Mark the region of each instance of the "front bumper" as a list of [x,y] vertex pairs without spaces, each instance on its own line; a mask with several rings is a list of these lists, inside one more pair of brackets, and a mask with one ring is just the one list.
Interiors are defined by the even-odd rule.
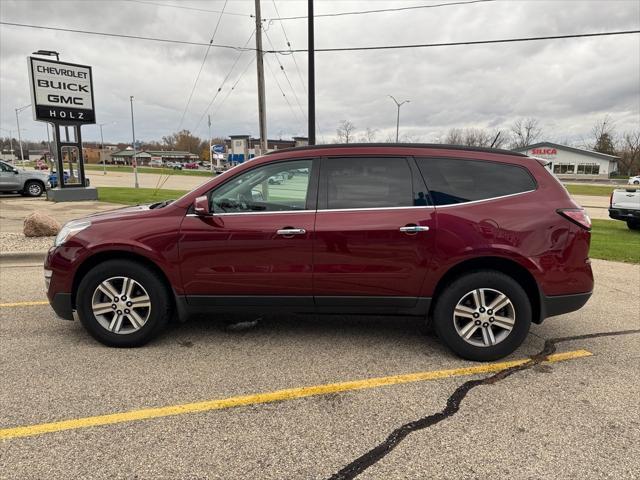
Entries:
[[542,296],[541,301],[541,311],[540,320],[550,317],[569,313],[578,310],[584,306],[592,295],[592,292],[587,292],[578,294],[551,296]]

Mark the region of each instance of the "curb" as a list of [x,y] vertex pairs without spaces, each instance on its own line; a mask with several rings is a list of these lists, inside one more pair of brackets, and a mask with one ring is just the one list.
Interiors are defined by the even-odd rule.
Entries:
[[11,261],[23,261],[40,262],[44,262],[45,256],[46,258],[47,251],[27,252],[17,252],[0,252],[0,262],[4,263]]

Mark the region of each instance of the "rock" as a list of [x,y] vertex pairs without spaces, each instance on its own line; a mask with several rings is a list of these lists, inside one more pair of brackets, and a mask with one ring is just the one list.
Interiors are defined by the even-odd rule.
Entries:
[[40,237],[53,236],[57,235],[61,228],[60,223],[51,216],[38,212],[34,212],[27,216],[24,221],[23,233],[27,237]]

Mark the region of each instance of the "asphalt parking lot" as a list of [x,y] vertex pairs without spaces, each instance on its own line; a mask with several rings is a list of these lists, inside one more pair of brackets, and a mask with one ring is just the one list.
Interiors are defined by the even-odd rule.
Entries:
[[[235,479],[241,478],[284,479],[363,478],[369,479],[462,478],[637,478],[640,467],[640,333],[640,290],[640,266],[593,260],[597,290],[585,309],[535,325],[525,344],[506,361],[522,360],[529,363],[476,364],[455,358],[433,337],[422,332],[418,321],[407,318],[276,316],[262,318],[254,328],[232,329],[224,319],[201,319],[175,326],[147,347],[128,350],[109,349],[93,341],[78,323],[56,319],[44,299],[41,265],[3,264],[0,268],[0,439],[0,478]],[[554,342],[556,357],[544,358],[545,339],[568,338]]]

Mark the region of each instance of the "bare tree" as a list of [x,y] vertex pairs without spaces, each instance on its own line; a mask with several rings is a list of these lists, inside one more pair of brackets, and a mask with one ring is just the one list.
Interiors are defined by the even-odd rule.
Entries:
[[621,144],[619,150],[619,172],[621,173],[626,171],[626,174],[630,176],[635,173],[640,172],[640,129],[632,132],[626,132],[623,134]]
[[539,126],[538,120],[533,118],[528,118],[524,119],[518,119],[512,124],[510,128],[512,136],[511,148],[523,148],[535,143],[542,136],[542,130]]
[[356,127],[351,121],[347,120],[341,120],[336,131],[337,135],[336,143],[349,143],[353,142],[355,135],[355,131]]
[[590,146],[594,151],[615,156],[616,153],[614,144],[615,140],[615,134],[613,124],[608,114],[606,115],[603,120],[596,123],[592,129],[592,138],[593,144]]
[[379,130],[368,127],[366,129],[363,133],[360,138],[360,142],[365,143],[372,143],[376,141],[378,131]]
[[453,128],[448,132],[444,143],[452,145],[463,145],[464,139],[463,141],[464,136],[463,129]]

